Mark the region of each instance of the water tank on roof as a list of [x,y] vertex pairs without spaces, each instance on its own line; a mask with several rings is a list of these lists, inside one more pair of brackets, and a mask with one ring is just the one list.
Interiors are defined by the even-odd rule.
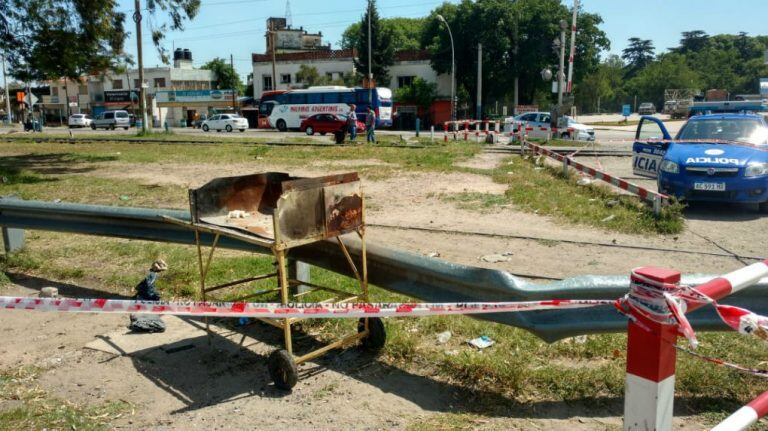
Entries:
[[184,49],[183,52],[183,59],[191,61],[192,59],[192,55],[190,50],[188,49]]
[[176,48],[174,52],[173,60],[183,60],[183,55],[184,57],[183,51],[184,50],[180,48]]

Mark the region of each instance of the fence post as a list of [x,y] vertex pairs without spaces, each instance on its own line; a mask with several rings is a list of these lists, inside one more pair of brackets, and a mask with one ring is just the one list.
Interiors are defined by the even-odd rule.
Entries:
[[655,216],[658,217],[661,215],[662,203],[661,197],[657,195],[653,195],[653,211]]
[[9,228],[7,227],[2,227],[2,236],[4,248],[5,253],[10,253],[18,251],[23,248],[25,241],[24,229]]
[[430,139],[431,143],[434,143],[434,125],[431,125],[430,128]]
[[567,156],[563,155],[563,176],[566,178],[568,178],[568,164],[569,160]]
[[[624,431],[649,430],[667,431],[672,429],[675,375],[676,350],[674,346],[678,334],[676,326],[657,323],[633,312],[628,325],[627,355],[624,414]],[[680,283],[680,272],[672,270],[644,266],[633,271],[630,280],[630,295],[636,283],[642,283],[645,288],[663,289],[665,285]]]

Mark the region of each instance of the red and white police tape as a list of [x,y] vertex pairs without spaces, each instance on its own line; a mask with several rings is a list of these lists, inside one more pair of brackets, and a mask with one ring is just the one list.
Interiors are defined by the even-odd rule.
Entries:
[[216,302],[170,301],[152,301],[105,299],[46,298],[23,297],[0,297],[0,308],[15,310],[98,313],[124,313],[194,316],[271,318],[351,318],[374,317],[415,317],[439,315],[477,314],[591,307],[614,304],[612,300],[554,300],[511,302],[424,303],[290,303],[285,305],[278,303]]
[[756,423],[758,419],[768,414],[768,392],[764,392],[745,406],[741,408],[712,429],[711,431],[738,431],[745,430],[752,425]]

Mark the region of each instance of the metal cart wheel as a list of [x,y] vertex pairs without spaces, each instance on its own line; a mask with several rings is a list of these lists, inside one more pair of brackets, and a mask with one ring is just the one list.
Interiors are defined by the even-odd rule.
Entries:
[[269,373],[276,387],[283,390],[291,390],[296,384],[298,380],[298,372],[297,365],[292,356],[287,350],[280,349],[272,352],[268,359],[268,367]]
[[[367,337],[363,338],[362,343],[363,348],[370,351],[377,352],[383,348],[386,342],[386,330],[382,320],[379,318],[368,318],[368,325],[369,333]],[[358,333],[365,331],[365,322],[366,318],[361,318],[358,323]]]

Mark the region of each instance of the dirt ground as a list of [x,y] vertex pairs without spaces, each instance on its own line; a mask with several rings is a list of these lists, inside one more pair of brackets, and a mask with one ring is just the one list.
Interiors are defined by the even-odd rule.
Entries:
[[[111,425],[120,429],[355,429],[378,430],[418,428],[420,422],[438,414],[473,412],[474,397],[466,389],[385,364],[354,349],[325,356],[302,369],[303,377],[291,394],[274,389],[266,372],[266,356],[279,341],[276,333],[257,324],[235,329],[217,325],[210,343],[198,320],[167,318],[169,332],[153,335],[126,335],[126,316],[63,315],[0,311],[4,339],[0,347],[0,364],[6,368],[36,364],[46,369],[38,383],[61,398],[84,404],[95,404],[108,399],[121,399],[134,407]],[[503,193],[505,188],[485,176],[462,173],[406,173],[383,180],[363,180],[370,205],[368,217],[370,241],[422,253],[439,252],[440,258],[457,263],[501,269],[520,274],[558,278],[589,274],[628,274],[633,267],[648,265],[671,267],[687,273],[722,273],[743,265],[728,253],[763,257],[768,236],[768,219],[747,208],[693,209],[686,211],[686,231],[675,236],[621,234],[566,224],[508,206],[484,212],[463,210],[439,196],[460,192]],[[621,428],[622,402],[620,398],[579,403],[552,402],[521,404],[515,400],[499,399],[508,408],[471,425],[478,429],[600,430]],[[110,178],[132,178],[147,184],[200,185],[213,177],[282,169],[260,161],[238,165],[180,165],[157,163],[130,170],[118,163],[104,164],[88,175]],[[58,284],[32,277],[22,278],[6,295],[33,295],[45,285],[57,285],[65,296],[98,296],[99,286]],[[464,165],[479,168],[493,167],[503,156],[484,153]],[[677,411],[675,430],[697,430],[705,426]],[[326,162],[291,171],[301,175],[318,175],[329,171]],[[480,261],[480,256],[511,251],[510,261],[495,263]],[[599,160],[603,165],[620,173],[629,158]],[[628,250],[611,246],[639,245],[680,251]],[[610,245],[568,244],[556,242],[561,239]],[[445,231],[481,232],[501,235],[492,237]],[[335,164],[335,171],[349,170],[349,162]],[[443,230],[432,232],[403,229],[411,227]],[[382,162],[362,159],[359,164],[373,165]],[[502,235],[526,236],[534,239],[506,238]],[[706,256],[695,252],[719,253],[723,256]]]

